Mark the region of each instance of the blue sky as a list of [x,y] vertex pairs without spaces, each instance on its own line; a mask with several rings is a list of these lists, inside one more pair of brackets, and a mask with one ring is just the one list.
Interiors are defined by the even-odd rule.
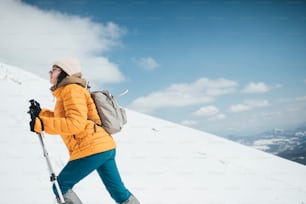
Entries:
[[129,94],[120,99],[121,104],[129,108],[205,131],[222,135],[238,134],[247,135],[273,128],[290,128],[304,125],[306,121],[306,1],[300,1],[138,1],[87,1],[83,0],[63,1],[38,1],[34,0],[18,1],[5,0],[2,7],[0,26],[3,28],[1,40],[0,60],[5,63],[23,67],[44,77],[52,62],[57,59],[72,56],[79,58],[82,64],[84,76],[91,81],[95,88],[107,88],[116,93],[125,88],[129,88]]

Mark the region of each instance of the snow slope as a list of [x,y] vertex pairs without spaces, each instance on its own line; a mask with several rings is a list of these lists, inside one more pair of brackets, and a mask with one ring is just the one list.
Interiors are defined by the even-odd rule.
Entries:
[[[210,134],[129,110],[127,110],[128,118],[128,123],[121,133],[113,135],[118,144],[117,155],[118,165],[126,185],[140,200],[142,204],[306,204],[306,167],[302,165],[241,145]],[[1,164],[0,175],[1,184],[0,189],[1,195],[0,204],[50,204],[54,202],[53,195],[50,188],[49,175],[47,168],[37,136],[29,130],[28,124],[29,118],[26,112],[29,105],[28,100],[34,98],[41,102],[41,106],[53,108],[54,100],[49,90],[49,82],[21,69],[0,63],[0,89],[1,93],[0,118],[1,127],[0,148],[0,160]],[[113,202],[95,172],[77,185],[75,189],[85,204],[109,204]],[[58,173],[67,161],[68,157],[66,150],[59,137],[46,135],[45,140],[53,166]]]

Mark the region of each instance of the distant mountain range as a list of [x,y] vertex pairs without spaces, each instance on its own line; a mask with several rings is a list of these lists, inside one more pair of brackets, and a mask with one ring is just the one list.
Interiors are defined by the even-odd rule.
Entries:
[[258,134],[250,136],[245,136],[231,135],[226,138],[245,145],[253,147],[257,149],[291,160],[302,164],[306,165],[306,126],[305,126],[290,130],[280,129],[276,128],[276,129],[271,130]]

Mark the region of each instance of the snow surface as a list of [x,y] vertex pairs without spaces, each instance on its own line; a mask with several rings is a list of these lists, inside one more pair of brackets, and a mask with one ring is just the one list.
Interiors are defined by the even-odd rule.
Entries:
[[[113,136],[118,143],[117,156],[117,162],[126,186],[138,197],[142,204],[306,204],[306,167],[296,163],[244,146],[210,134],[129,110],[127,110],[128,122],[123,131]],[[1,127],[0,150],[0,160],[1,164],[0,175],[1,184],[0,189],[1,195],[0,204],[52,204],[54,200],[50,186],[48,170],[37,135],[29,131],[29,116],[26,112],[29,105],[28,100],[34,98],[38,100],[42,106],[52,108],[55,102],[49,90],[49,82],[21,69],[0,63],[0,89],[1,93],[0,118]],[[109,204],[114,203],[95,172],[75,186],[75,190],[85,204]],[[46,135],[45,140],[54,169],[58,173],[68,160],[68,154],[59,136]]]

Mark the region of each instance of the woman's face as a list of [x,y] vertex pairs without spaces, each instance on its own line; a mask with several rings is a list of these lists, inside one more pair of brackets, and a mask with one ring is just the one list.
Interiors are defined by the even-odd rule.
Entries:
[[55,66],[53,66],[53,67],[49,72],[50,79],[50,83],[53,85],[56,85],[58,80],[58,76],[60,75],[61,71],[61,69]]

